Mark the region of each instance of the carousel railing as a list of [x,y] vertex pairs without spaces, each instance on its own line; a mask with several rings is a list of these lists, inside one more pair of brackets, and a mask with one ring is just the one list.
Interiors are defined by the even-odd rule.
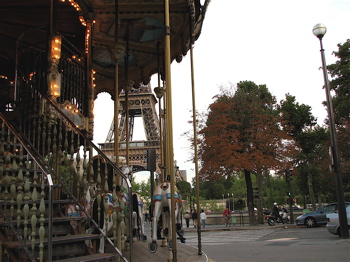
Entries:
[[[47,52],[39,46],[24,47],[19,52],[19,61],[17,67],[17,76],[14,91],[14,99],[10,110],[5,110],[7,121],[2,114],[3,126],[9,126],[5,122],[10,124],[16,132],[14,137],[20,137],[34,154],[35,158],[48,170],[33,172],[43,172],[43,177],[50,173],[53,184],[59,184],[63,187],[54,187],[53,199],[61,199],[66,196],[75,201],[79,208],[83,210],[108,243],[112,245],[117,253],[125,260],[120,250],[125,249],[124,222],[125,213],[123,208],[117,209],[115,203],[118,199],[116,190],[117,186],[124,184],[129,198],[132,199],[131,184],[129,180],[110,158],[106,156],[91,140],[92,126],[89,116],[91,110],[88,103],[92,103],[86,90],[87,80],[84,58],[77,58],[72,55],[76,49],[70,48],[68,42],[63,42],[62,56],[60,60],[59,68],[62,78],[61,96],[52,101],[47,95]],[[98,210],[103,210],[102,206],[108,207],[107,193],[111,192],[113,203],[113,241],[100,229],[99,223],[93,220],[85,207],[87,191],[99,204]],[[12,174],[5,179],[7,184],[13,188],[12,181],[22,181],[22,185],[26,179],[19,178]],[[10,174],[10,164],[0,158],[0,167],[4,166],[5,174]],[[33,196],[32,192],[25,192],[23,186],[8,192],[7,197],[13,193],[22,190],[22,194]],[[26,161],[22,160],[21,169],[26,170]],[[131,220],[131,200],[127,217]],[[108,182],[111,175],[120,179],[113,179],[112,184]],[[131,238],[132,227],[130,222],[128,238]],[[132,241],[130,241],[130,256],[132,256]],[[32,183],[41,183],[44,179],[34,182],[35,178]],[[96,190],[92,190],[92,185],[96,185]],[[112,169],[109,173],[107,166]],[[104,208],[107,216],[108,209]],[[41,166],[37,166],[39,171]]]
[[[124,240],[122,234],[124,225],[123,220],[125,216],[123,207],[117,209],[121,212],[118,216],[115,212],[117,211],[116,203],[118,199],[116,190],[118,186],[122,185],[127,191],[129,202],[128,210],[129,230],[130,256],[132,256],[133,245],[132,236],[132,201],[131,203],[132,195],[132,187],[130,181],[120,168],[109,158],[88,138],[85,135],[67,115],[63,113],[57,104],[45,96],[44,98],[51,107],[58,112],[59,112],[64,121],[85,141],[83,159],[83,176],[81,182],[77,184],[81,188],[80,193],[83,198],[87,190],[86,184],[96,185],[97,196],[96,197],[97,203],[102,203],[102,192],[103,194],[104,208],[106,216],[108,211],[107,204],[109,200],[107,193],[112,191],[113,212],[112,217],[113,221],[113,225],[118,225],[117,227],[113,226],[113,235],[114,243],[105,235],[106,240],[112,245],[118,243],[119,243],[119,250],[125,249],[126,238]],[[85,149],[88,145],[91,153],[93,148],[98,155],[93,157],[97,160],[97,174],[94,174],[93,161],[92,157],[89,158],[89,164],[86,158],[87,155]],[[76,162],[80,163],[80,153],[77,151],[76,158]],[[110,174],[113,174],[112,186],[110,186],[109,179]],[[112,171],[108,175],[108,167],[112,168]],[[120,181],[115,180],[120,176]],[[93,195],[94,194],[91,190],[89,194]],[[86,167],[90,167],[89,172]],[[117,223],[117,218],[120,221]]]
[[[18,159],[23,159],[25,154],[28,159],[35,159],[36,168],[25,167],[28,169],[39,170],[34,172],[42,172],[46,179],[40,179],[38,173],[30,183],[35,185],[39,183],[38,179],[43,183],[44,181],[62,185],[55,193],[55,198],[60,199],[64,193],[82,210],[89,219],[93,225],[120,256],[125,261],[127,261],[120,250],[125,249],[125,240],[121,235],[124,230],[121,221],[124,217],[123,208],[119,209],[120,215],[115,214],[117,209],[114,205],[113,212],[113,224],[118,226],[113,226],[113,241],[108,237],[106,232],[101,230],[99,221],[95,221],[86,209],[86,193],[88,189],[88,185],[96,185],[96,192],[91,192],[91,194],[97,193],[96,199],[100,210],[102,205],[106,207],[107,197],[105,193],[112,192],[113,200],[117,201],[116,186],[118,183],[114,180],[111,189],[108,183],[107,163],[113,169],[112,174],[120,173],[119,175],[124,182],[128,191],[129,199],[131,199],[131,185],[129,180],[115,164],[101,152],[99,148],[88,139],[82,131],[76,128],[76,124],[65,115],[58,106],[47,97],[43,96],[42,106],[46,108],[38,123],[40,123],[40,127],[36,129],[32,126],[21,123],[21,129],[26,135],[21,136],[5,118],[1,113],[2,125],[1,137],[3,152],[8,151],[9,147],[3,140],[13,147],[12,151],[19,153]],[[31,194],[37,200],[36,186],[34,192],[30,192],[26,185],[17,187],[11,181],[21,184],[29,183],[29,179],[22,179],[23,165],[29,165],[29,161],[22,161],[10,163],[10,159],[3,153],[4,161],[0,160],[4,171],[4,181],[5,185],[4,196],[4,202],[12,202],[16,199],[24,199],[24,196],[20,197],[15,196],[16,192],[27,195]],[[87,153],[93,149],[98,153],[97,164],[98,170],[94,171],[92,162],[93,158],[87,159]],[[16,178],[16,173],[9,173],[18,165],[21,167]],[[50,198],[47,202],[49,206],[48,214],[52,214],[51,202]],[[40,202],[40,209],[45,214],[45,206]],[[76,150],[83,141],[83,150]],[[42,186],[42,192],[39,193],[44,195],[46,186]],[[35,145],[25,138],[30,138],[34,140]],[[10,137],[14,137],[16,142],[10,141]],[[83,161],[80,155],[81,151],[83,152]],[[50,186],[50,197],[52,194],[52,187]],[[68,172],[64,167],[70,166]],[[47,236],[53,236],[49,231]],[[132,240],[130,244],[130,249],[132,249]],[[107,215],[108,208],[104,209]],[[52,217],[47,219],[52,222]],[[48,116],[51,120],[45,120]],[[41,154],[47,155],[41,158]],[[15,209],[12,203],[11,209]],[[36,237],[30,237],[33,241]],[[52,247],[50,240],[48,245]],[[72,181],[77,183],[73,186]],[[56,111],[55,115],[51,111]],[[104,164],[106,168],[101,168]],[[104,169],[104,174],[100,171]],[[20,202],[16,204],[20,207]],[[120,243],[118,248],[116,243]],[[4,135],[10,133],[13,135]],[[36,147],[40,149],[37,152]],[[36,121],[28,121],[33,123]],[[27,154],[22,152],[30,152]],[[82,174],[81,178],[78,174]]]
[[[40,250],[40,258],[43,259],[44,247],[43,242],[45,233],[44,224],[44,218],[46,211],[45,201],[48,207],[47,213],[48,243],[48,256],[52,257],[52,221],[53,207],[52,203],[53,193],[52,171],[35,151],[31,148],[30,144],[22,139],[15,129],[4,117],[0,112],[1,125],[0,138],[0,175],[3,179],[4,189],[3,201],[0,209],[4,219],[11,228],[13,232],[17,232],[23,214],[24,222],[24,228],[23,235],[16,234],[17,239],[21,244],[27,255],[33,262],[35,259],[33,253],[26,247],[25,242],[29,239],[28,230],[29,217],[31,212],[31,229],[30,240],[33,248],[36,238],[35,230],[38,218],[37,207],[39,202],[40,228],[39,227]],[[30,170],[35,170],[34,176],[30,177]],[[40,185],[41,193],[37,193],[37,185]],[[34,189],[29,194],[31,183]],[[8,213],[7,205],[11,205]],[[48,188],[48,193],[43,192]],[[17,212],[14,211],[17,205]],[[29,204],[32,205],[31,211]]]

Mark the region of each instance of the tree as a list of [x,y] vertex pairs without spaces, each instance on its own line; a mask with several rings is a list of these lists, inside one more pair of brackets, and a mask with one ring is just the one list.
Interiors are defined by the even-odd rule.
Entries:
[[335,63],[327,66],[327,68],[332,77],[330,84],[331,89],[336,93],[332,99],[334,109],[335,121],[338,124],[344,124],[345,122],[349,122],[350,116],[350,38],[343,44],[338,44],[338,52],[332,52],[338,59]]
[[315,163],[319,162],[320,150],[323,150],[322,144],[325,142],[325,129],[316,126],[317,123],[315,117],[312,115],[310,106],[296,102],[295,97],[286,93],[285,100],[281,100],[278,109],[282,118],[282,124],[283,126],[295,140],[300,149],[298,156],[294,161],[295,161],[294,165],[298,167],[299,174],[306,177],[306,179],[299,179],[300,183],[300,187],[304,189],[304,193],[309,195],[312,204],[315,209],[316,203],[314,189],[315,176],[317,173],[315,167]]
[[179,181],[176,185],[182,198],[182,199],[186,199],[191,196],[191,190],[192,192],[191,185],[189,182],[185,181]]
[[151,186],[150,179],[148,179],[147,182],[143,181],[142,181],[139,183],[132,181],[132,190],[140,195],[144,202],[144,204],[146,207],[150,206],[151,202]]
[[[285,131],[280,128],[279,119],[276,109],[276,101],[265,85],[257,85],[249,80],[238,83],[235,91],[223,90],[222,93],[216,96],[216,100],[209,106],[209,111],[205,127],[199,131],[203,138],[199,143],[199,155],[201,162],[201,168],[200,173],[201,177],[209,180],[213,180],[218,178],[231,176],[237,172],[243,172],[245,176],[247,191],[247,201],[250,220],[250,224],[255,224],[252,183],[251,182],[251,172],[257,176],[257,188],[261,189],[262,174],[267,170],[284,167],[287,163],[287,157],[291,157],[295,154],[293,142]],[[258,204],[259,216],[259,222],[263,224],[262,205],[261,197]]]
[[[338,51],[333,53],[338,59],[335,63],[327,66],[327,68],[332,77],[330,84],[331,89],[333,90],[335,94],[332,98],[337,132],[337,136],[341,163],[341,169],[343,176],[344,192],[350,192],[350,139],[349,141],[350,134],[349,130],[350,126],[350,38],[345,43],[336,45],[338,46]],[[350,200],[350,194],[346,193],[347,200]]]

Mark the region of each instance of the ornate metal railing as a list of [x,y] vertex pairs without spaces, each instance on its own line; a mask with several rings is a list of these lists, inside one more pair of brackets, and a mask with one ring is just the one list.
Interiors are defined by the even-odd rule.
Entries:
[[[61,95],[55,102],[47,95],[46,60],[46,53],[38,47],[30,47],[28,52],[23,52],[19,59],[19,68],[13,104],[15,106],[6,112],[6,116],[0,113],[1,126],[0,141],[0,170],[1,188],[0,192],[3,214],[14,231],[18,239],[34,242],[37,237],[34,229],[28,236],[28,225],[32,224],[33,229],[39,224],[40,249],[44,250],[44,236],[48,236],[48,247],[52,246],[50,238],[52,234],[44,231],[44,223],[52,223],[49,215],[53,214],[50,197],[64,204],[66,199],[72,200],[86,216],[92,224],[121,257],[125,261],[127,260],[120,251],[126,248],[125,227],[124,220],[127,216],[131,222],[131,204],[126,217],[123,206],[124,202],[120,201],[121,207],[117,207],[118,198],[117,193],[117,186],[123,184],[129,199],[132,199],[131,185],[129,180],[123,173],[91,140],[91,129],[88,117],[90,108],[88,104],[87,81],[87,76],[83,60],[76,60],[68,53],[63,54],[60,66],[62,74],[62,86]],[[108,217],[108,198],[107,193],[111,193],[113,202],[112,227],[113,237],[109,238],[99,225],[105,221],[94,221],[87,209],[87,192],[96,199],[98,213],[105,211],[105,217]],[[23,247],[29,257],[33,258],[34,243],[31,248]],[[20,233],[18,224],[21,218],[24,222],[24,230]],[[131,223],[129,223],[129,239],[132,233]],[[130,241],[130,255],[132,255],[132,241]],[[43,253],[39,253],[42,261]],[[92,190],[93,186],[97,189]]]

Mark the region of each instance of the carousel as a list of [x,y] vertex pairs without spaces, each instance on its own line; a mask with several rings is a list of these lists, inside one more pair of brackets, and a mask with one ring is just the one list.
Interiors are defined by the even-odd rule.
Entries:
[[[147,261],[134,255],[147,251],[150,261],[162,259],[161,254],[165,254],[168,261],[188,260],[177,245],[177,236],[184,236],[180,224],[181,202],[176,183],[173,152],[171,62],[181,63],[183,56],[190,55],[193,61],[193,45],[200,36],[209,0],[25,0],[7,1],[1,0],[0,7],[0,172],[0,255],[8,261],[137,261]],[[129,97],[132,91],[141,89],[148,85],[153,74],[158,76],[157,97],[164,113],[159,118],[160,124],[156,134],[159,139],[156,166],[148,167],[150,174],[156,173],[157,179],[151,179],[154,192],[152,198],[154,219],[152,236],[146,237],[142,212],[142,201],[131,187],[132,166],[129,150],[131,124],[129,120],[130,106]],[[114,141],[111,155],[106,155],[99,146],[92,142],[94,135],[94,102],[98,94],[105,92],[110,94],[114,102]],[[167,231],[166,247],[158,248],[155,229],[160,216]],[[194,251],[194,261],[203,261],[199,236],[198,250]],[[145,243],[146,247],[133,244],[137,242]],[[194,80],[191,88],[194,96]],[[124,117],[120,117],[120,112],[124,112]]]

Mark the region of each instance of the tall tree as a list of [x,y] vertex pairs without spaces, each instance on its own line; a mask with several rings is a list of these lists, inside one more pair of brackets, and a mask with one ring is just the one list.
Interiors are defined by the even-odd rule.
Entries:
[[[287,157],[290,157],[293,152],[294,147],[293,142],[288,136],[280,127],[277,111],[275,98],[270,93],[265,85],[257,85],[249,80],[238,83],[235,91],[228,90],[224,90],[209,107],[209,112],[205,127],[199,131],[203,138],[199,144],[199,152],[201,163],[200,175],[210,180],[215,179],[221,176],[230,176],[236,172],[243,172],[245,176],[247,189],[247,201],[250,220],[250,224],[255,224],[252,183],[251,182],[251,172],[257,176],[257,187],[261,188],[261,177],[263,172],[271,169],[280,168],[286,165]],[[259,222],[263,223],[262,206],[261,197],[258,202],[259,218]]]
[[[313,129],[317,125],[316,118],[312,115],[310,106],[296,102],[296,97],[286,93],[285,100],[281,100],[278,108],[282,117],[282,124],[285,130],[287,130],[297,143],[300,149],[300,152],[297,159],[295,159],[295,166],[298,166],[299,174],[307,178],[298,180],[304,182],[299,185],[304,189],[305,194],[309,196],[314,209],[316,207],[316,203],[314,189],[314,174],[313,170],[315,170],[314,166],[319,155],[318,153],[321,144],[325,142],[323,135],[323,141],[320,136],[322,132],[325,134],[325,130],[320,128]],[[303,186],[307,184],[307,188]]]
[[332,78],[330,85],[335,94],[333,97],[333,103],[337,133],[338,143],[341,163],[341,169],[343,176],[344,191],[346,195],[347,200],[350,200],[350,135],[350,67],[350,38],[344,44],[338,44],[338,51],[332,53],[339,59],[335,63],[327,66]]
[[333,104],[336,124],[344,124],[345,122],[349,122],[350,116],[350,38],[343,44],[338,44],[338,51],[332,52],[338,59],[335,63],[327,66],[328,71],[331,75],[332,79],[330,82],[330,87],[335,93],[333,100]]

